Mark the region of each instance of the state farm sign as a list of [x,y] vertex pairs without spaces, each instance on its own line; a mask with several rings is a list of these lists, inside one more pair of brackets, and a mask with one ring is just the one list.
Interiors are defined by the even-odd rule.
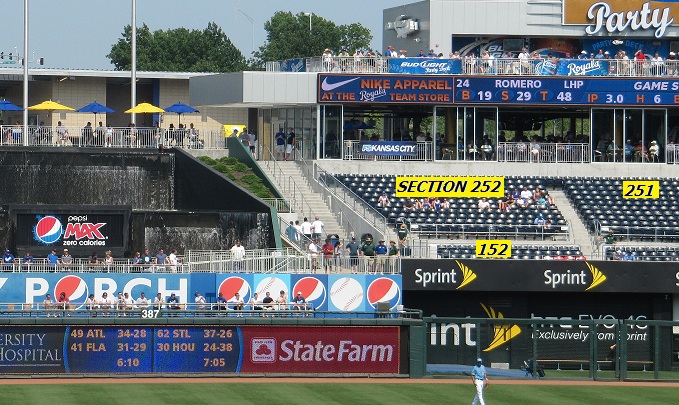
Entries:
[[344,373],[399,373],[400,359],[400,335],[398,327],[368,327],[275,327],[264,327],[243,328],[244,351],[242,372]]
[[668,27],[675,25],[675,17],[679,17],[679,4],[675,1],[614,0],[601,1],[587,0],[563,0],[563,25],[587,25],[585,32],[590,35],[595,35],[605,32],[612,34],[621,33],[625,31],[639,31],[652,30],[655,37],[660,38],[664,36]]

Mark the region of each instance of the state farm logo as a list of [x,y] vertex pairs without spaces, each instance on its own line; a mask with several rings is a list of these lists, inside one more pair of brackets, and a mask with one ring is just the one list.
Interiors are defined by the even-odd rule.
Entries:
[[276,339],[272,338],[253,338],[251,341],[251,358],[252,362],[261,363],[271,363],[275,362],[276,358],[276,352],[277,346]]

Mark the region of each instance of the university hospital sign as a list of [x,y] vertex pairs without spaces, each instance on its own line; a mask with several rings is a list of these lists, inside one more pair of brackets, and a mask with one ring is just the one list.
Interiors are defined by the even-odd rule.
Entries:
[[679,18],[679,0],[650,1],[636,0],[610,0],[606,1],[584,0],[563,0],[563,25],[587,25],[585,32],[590,35],[612,34],[621,33],[627,30],[634,31],[654,30],[654,36],[659,39],[666,34],[668,27],[675,25],[675,16]]

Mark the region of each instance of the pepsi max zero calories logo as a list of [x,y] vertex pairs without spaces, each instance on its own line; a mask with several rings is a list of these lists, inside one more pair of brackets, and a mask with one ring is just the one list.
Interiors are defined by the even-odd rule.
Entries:
[[48,246],[54,245],[61,241],[64,247],[71,246],[107,246],[108,235],[104,234],[105,227],[108,222],[98,222],[87,215],[71,215],[65,216],[67,219],[65,225],[61,216],[51,215],[36,216],[37,221],[33,228],[33,239],[40,244]]

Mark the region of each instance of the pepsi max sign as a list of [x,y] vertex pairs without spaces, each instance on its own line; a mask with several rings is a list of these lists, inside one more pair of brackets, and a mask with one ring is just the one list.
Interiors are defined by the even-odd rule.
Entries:
[[78,254],[89,254],[93,250],[113,250],[115,254],[122,254],[126,245],[128,224],[128,213],[105,213],[89,212],[85,213],[63,212],[56,210],[46,214],[20,213],[15,213],[15,237],[17,249],[22,250],[26,249],[36,253],[52,248],[71,248]]
[[46,245],[52,245],[64,238],[63,246],[105,246],[107,237],[102,232],[101,228],[107,225],[106,223],[100,223],[82,222],[88,220],[88,215],[76,216],[69,216],[65,229],[59,217],[51,215],[48,215],[43,217],[39,217],[33,230],[34,238],[37,242]]

